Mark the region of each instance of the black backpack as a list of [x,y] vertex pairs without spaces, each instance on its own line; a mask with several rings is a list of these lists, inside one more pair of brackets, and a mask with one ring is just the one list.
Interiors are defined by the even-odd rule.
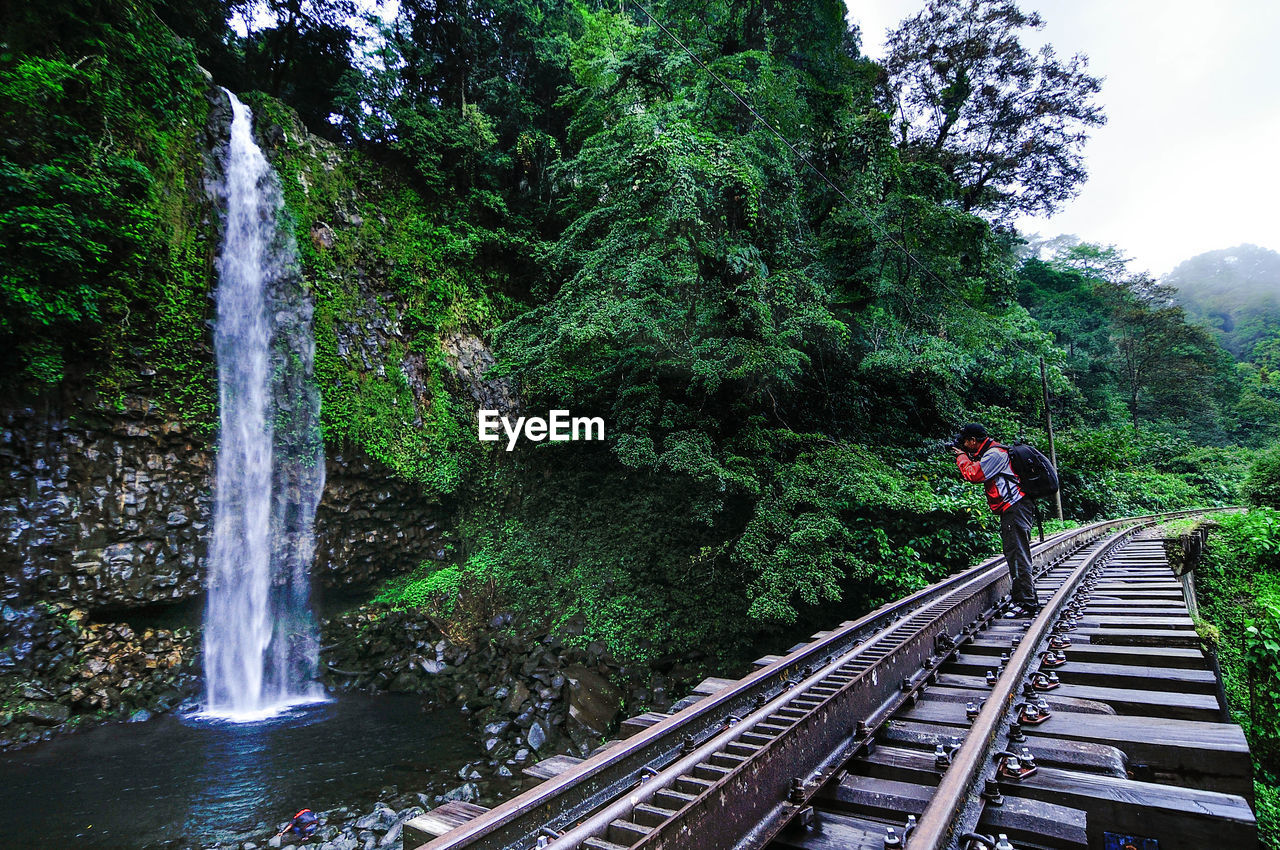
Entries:
[[1012,446],[1006,446],[1011,466],[1018,479],[1019,486],[1026,496],[1033,499],[1049,498],[1059,491],[1059,479],[1057,471],[1046,456],[1029,444],[1018,443]]

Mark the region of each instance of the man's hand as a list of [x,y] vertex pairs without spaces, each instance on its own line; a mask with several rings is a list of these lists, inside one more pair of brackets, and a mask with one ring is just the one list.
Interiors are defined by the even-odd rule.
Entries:
[[954,446],[949,446],[954,456],[958,456],[964,452],[960,449]]

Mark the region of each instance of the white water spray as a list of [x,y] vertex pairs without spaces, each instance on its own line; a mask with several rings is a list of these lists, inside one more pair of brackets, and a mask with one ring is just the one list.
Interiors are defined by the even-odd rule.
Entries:
[[312,526],[323,483],[323,446],[319,434],[319,399],[311,378],[314,349],[310,326],[311,308],[301,289],[294,243],[288,229],[276,227],[283,203],[277,178],[253,137],[251,110],[228,92],[233,114],[222,180],[211,190],[225,211],[225,236],[218,261],[217,314],[214,337],[219,377],[220,429],[215,472],[213,537],[209,557],[207,602],[204,625],[205,715],[240,721],[272,716],[290,706],[323,699],[323,690],[315,681],[318,650],[317,628],[310,607],[310,568],[314,547]]

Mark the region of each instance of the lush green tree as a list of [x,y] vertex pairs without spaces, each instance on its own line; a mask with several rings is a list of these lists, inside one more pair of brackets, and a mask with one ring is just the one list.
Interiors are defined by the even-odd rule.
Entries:
[[1103,284],[1102,290],[1111,307],[1114,341],[1118,355],[1119,370],[1133,429],[1138,430],[1140,412],[1146,409],[1157,415],[1171,410],[1181,412],[1185,418],[1201,428],[1218,426],[1221,411],[1214,381],[1228,366],[1220,356],[1221,350],[1203,329],[1188,323],[1182,309],[1172,302],[1171,289],[1144,275]]
[[958,184],[961,207],[1003,219],[1023,213],[1052,212],[1086,179],[1082,150],[1090,130],[1106,121],[1094,97],[1101,89],[1101,80],[1086,73],[1087,59],[1079,53],[1063,63],[1048,44],[1035,54],[1022,45],[1023,32],[1044,26],[1039,14],[1023,12],[1013,0],[930,0],[925,9],[889,33],[885,66],[898,143],[907,158],[936,163]]
[[230,9],[248,32],[244,38],[235,40],[240,61],[238,68],[221,55],[220,70],[230,71],[238,88],[265,91],[288,102],[299,114],[312,132],[333,137],[338,135],[329,118],[336,110],[340,82],[354,70],[354,26],[359,7],[354,0],[235,0]]

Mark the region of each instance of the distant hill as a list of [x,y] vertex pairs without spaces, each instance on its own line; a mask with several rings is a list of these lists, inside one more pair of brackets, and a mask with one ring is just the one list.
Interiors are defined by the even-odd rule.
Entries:
[[1176,299],[1192,319],[1213,329],[1224,347],[1240,360],[1252,360],[1257,343],[1280,333],[1280,252],[1246,244],[1232,248],[1203,253],[1178,265],[1162,281],[1177,288]]

